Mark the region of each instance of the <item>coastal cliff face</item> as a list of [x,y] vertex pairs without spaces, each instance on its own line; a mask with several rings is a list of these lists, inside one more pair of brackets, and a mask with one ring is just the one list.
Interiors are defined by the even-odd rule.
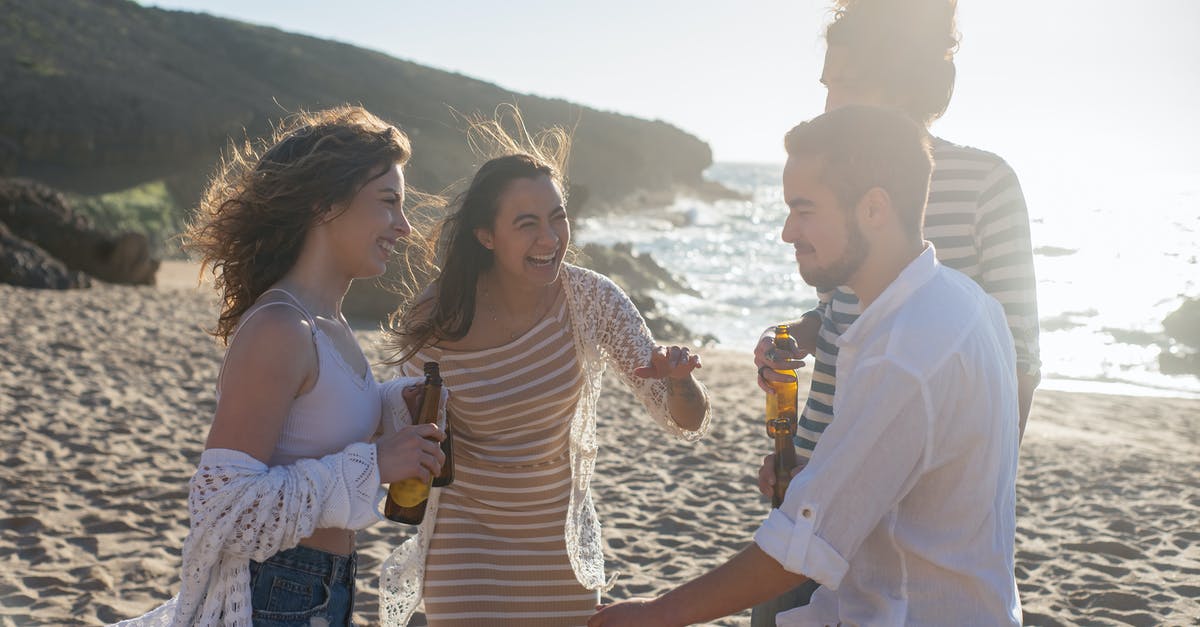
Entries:
[[[573,147],[569,171],[571,215],[603,211],[611,207],[663,204],[679,191],[708,198],[733,194],[701,176],[712,160],[708,145],[671,125],[592,109],[565,101],[518,94],[485,82],[420,65],[350,45],[196,13],[147,8],[126,0],[0,1],[0,179],[15,196],[39,201],[6,204],[14,213],[0,220],[0,281],[30,287],[84,287],[92,277],[111,282],[153,283],[157,256],[179,254],[175,239],[229,142],[262,136],[289,112],[355,103],[400,126],[411,138],[415,155],[406,168],[407,181],[421,191],[440,192],[467,179],[482,161],[468,146],[460,114],[490,114],[502,103],[517,103],[531,131],[556,124],[572,130]],[[347,301],[347,314],[382,320],[397,304],[385,281],[357,281]],[[625,284],[657,335],[671,338],[691,335],[684,326],[659,314],[646,286]],[[631,250],[592,253],[598,270],[616,270],[618,282],[635,277]],[[65,235],[54,228],[25,229],[16,221],[18,208],[22,221],[84,220],[88,224]],[[87,250],[117,251],[75,260],[76,245],[58,245],[63,238],[88,243]]]
[[415,156],[407,172],[412,185],[434,192],[470,174],[477,164],[451,111],[490,114],[500,102],[517,102],[531,129],[557,124],[574,129],[575,148],[569,170],[573,184],[586,188],[591,209],[618,203],[631,194],[703,187],[701,173],[711,162],[711,150],[702,141],[660,121],[648,121],[596,110],[563,101],[518,94],[485,82],[423,66],[353,46],[201,14],[146,8],[125,0],[59,0],[52,2],[0,1],[0,171],[0,175],[29,177],[73,193],[96,194],[131,188],[152,181],[165,180],[179,206],[192,206],[228,139],[259,136],[289,111],[356,103],[401,126],[412,138]]

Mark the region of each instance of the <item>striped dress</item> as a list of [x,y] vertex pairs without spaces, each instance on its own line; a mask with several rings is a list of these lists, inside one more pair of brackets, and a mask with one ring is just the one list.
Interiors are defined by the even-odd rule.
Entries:
[[[932,143],[934,167],[924,222],[924,237],[934,245],[939,262],[969,276],[1002,305],[1014,340],[1018,372],[1037,374],[1040,368],[1036,287],[1027,208],[1016,175],[1000,156],[933,137]],[[814,359],[810,394],[801,415],[795,440],[799,457],[808,460],[819,438],[833,418],[833,402],[836,385],[837,340],[859,316],[859,301],[850,289],[842,287],[822,296],[817,311],[822,319]]]
[[567,554],[564,531],[572,479],[569,461],[569,426],[584,381],[573,343],[566,298],[561,291],[549,314],[529,332],[498,348],[462,352],[427,346],[404,366],[405,374],[418,375],[426,361],[439,361],[444,384],[451,390],[449,409],[455,433],[455,481],[441,492],[437,517],[426,563],[424,592],[425,613],[430,625],[547,626],[582,625],[593,612],[596,596],[578,583]]

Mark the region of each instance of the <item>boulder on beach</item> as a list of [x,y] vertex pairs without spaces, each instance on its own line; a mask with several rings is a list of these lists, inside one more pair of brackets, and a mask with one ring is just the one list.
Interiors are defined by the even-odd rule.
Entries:
[[699,293],[662,266],[648,253],[634,253],[630,243],[619,243],[608,247],[592,243],[583,246],[576,263],[609,277],[625,291],[641,313],[655,339],[660,342],[681,342],[704,347],[715,342],[716,338],[709,334],[698,334],[682,322],[671,317],[664,312],[650,292],[681,293],[699,297]]
[[1181,305],[1164,319],[1163,326],[1166,334],[1174,343],[1159,354],[1159,366],[1162,373],[1171,375],[1190,374],[1200,377],[1200,299],[1185,298]]
[[44,289],[67,289],[89,287],[92,283],[85,274],[68,269],[64,264],[36,245],[15,236],[11,232],[4,224],[0,222],[0,283],[22,287]]
[[1190,348],[1200,350],[1200,299],[1185,298],[1182,304],[1173,312],[1166,317],[1163,322],[1164,330],[1171,339]]
[[[152,285],[160,262],[151,255],[149,242],[145,236],[137,233],[109,234],[96,229],[88,218],[72,210],[59,192],[45,185],[27,179],[0,179],[0,223],[7,227],[9,237],[24,240],[59,262],[68,270],[83,273],[106,282],[139,285]],[[22,247],[24,259],[32,259],[30,250]]]
[[631,243],[621,242],[608,247],[597,244],[586,244],[581,248],[582,258],[578,261],[582,265],[610,277],[628,292],[642,292],[648,290],[654,290],[698,296],[701,295],[683,281],[657,263],[649,253],[634,254]]

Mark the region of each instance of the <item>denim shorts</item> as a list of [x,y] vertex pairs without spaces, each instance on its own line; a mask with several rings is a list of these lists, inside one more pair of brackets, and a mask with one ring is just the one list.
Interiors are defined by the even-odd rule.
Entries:
[[345,556],[303,546],[299,546],[278,553],[262,562],[249,561],[253,626],[258,627],[337,627],[353,625],[352,621],[356,554]]

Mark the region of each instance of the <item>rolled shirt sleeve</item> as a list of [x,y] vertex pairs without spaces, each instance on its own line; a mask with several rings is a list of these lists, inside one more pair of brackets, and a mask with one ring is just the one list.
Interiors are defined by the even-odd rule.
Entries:
[[754,536],[759,547],[789,571],[805,575],[836,591],[859,547],[915,484],[925,464],[933,425],[922,380],[890,359],[882,358],[856,367],[850,379],[839,385],[839,393],[850,392],[844,398],[839,397],[836,412],[838,418],[827,429],[809,464],[790,484],[783,505],[772,512]]
[[754,540],[761,549],[779,562],[786,570],[804,575],[835,590],[848,570],[849,564],[834,548],[814,533],[811,517],[794,520],[790,518],[779,509],[772,509],[766,520],[755,534]]

